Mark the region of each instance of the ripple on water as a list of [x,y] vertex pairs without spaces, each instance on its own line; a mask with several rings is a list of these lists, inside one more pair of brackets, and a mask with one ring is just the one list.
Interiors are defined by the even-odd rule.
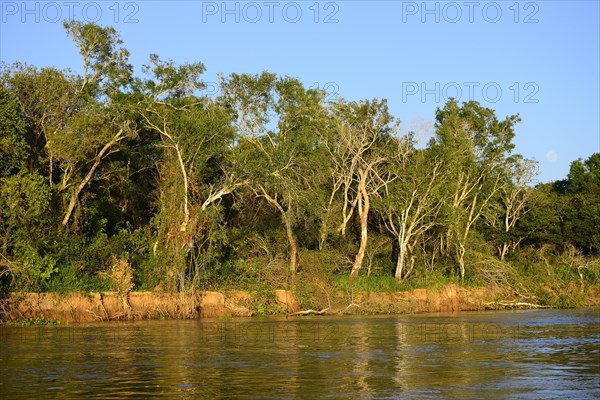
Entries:
[[[562,311],[545,310],[541,312],[459,314],[448,316],[321,318],[307,323],[303,320],[281,320],[232,322],[225,332],[253,332],[252,337],[219,336],[216,329],[228,323],[210,325],[203,321],[154,321],[121,325],[103,325],[100,334],[97,327],[78,326],[75,334],[30,335],[27,330],[2,332],[3,341],[0,350],[0,398],[28,399],[56,391],[62,397],[126,398],[177,397],[208,399],[251,398],[285,399],[290,398],[499,398],[572,398],[583,399],[600,398],[600,379],[598,361],[600,354],[598,313],[580,310]],[[489,326],[492,335],[480,335]]]

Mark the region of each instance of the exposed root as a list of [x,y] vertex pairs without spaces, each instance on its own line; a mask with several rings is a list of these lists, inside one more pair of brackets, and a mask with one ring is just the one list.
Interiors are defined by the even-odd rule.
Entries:
[[100,293],[100,303],[105,314],[106,318],[106,320],[110,320],[111,318],[108,312],[104,303],[104,294],[102,293]]
[[96,320],[100,321],[104,321],[104,319],[103,317],[98,315],[92,311],[88,309],[85,310],[85,311],[93,316]]

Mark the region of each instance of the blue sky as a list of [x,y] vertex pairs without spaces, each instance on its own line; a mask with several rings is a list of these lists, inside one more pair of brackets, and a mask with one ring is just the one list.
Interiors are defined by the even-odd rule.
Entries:
[[423,139],[431,135],[434,112],[451,96],[466,100],[473,99],[497,111],[499,117],[519,113],[524,121],[517,126],[516,151],[540,162],[539,182],[565,178],[571,161],[600,151],[600,1],[318,1],[55,1],[11,1],[1,0],[0,59],[5,62],[23,61],[36,66],[52,66],[81,71],[81,60],[62,27],[62,20],[70,18],[114,26],[119,31],[138,73],[151,52],[181,62],[202,61],[206,67],[207,94],[213,94],[218,73],[256,73],[266,70],[300,78],[307,86],[324,88],[332,97],[338,94],[348,99],[387,98],[393,114],[400,119],[405,130],[416,130]]

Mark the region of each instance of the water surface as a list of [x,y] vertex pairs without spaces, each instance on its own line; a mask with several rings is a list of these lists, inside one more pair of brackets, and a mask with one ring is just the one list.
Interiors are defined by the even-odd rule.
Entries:
[[28,327],[0,327],[0,399],[11,399],[55,396],[65,398],[130,398],[265,399],[374,398],[537,399],[541,398],[586,399],[600,398],[600,315],[598,310],[541,310],[537,311],[402,316],[285,318],[183,321],[146,321],[142,322]]

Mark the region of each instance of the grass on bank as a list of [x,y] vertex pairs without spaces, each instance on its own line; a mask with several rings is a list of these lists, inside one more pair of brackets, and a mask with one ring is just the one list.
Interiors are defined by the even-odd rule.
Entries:
[[[458,275],[451,259],[440,259],[434,268],[425,264],[416,264],[412,276],[399,283],[393,276],[394,263],[386,256],[375,256],[368,260],[368,264],[353,283],[349,278],[350,264],[340,254],[329,251],[304,251],[300,256],[300,271],[295,274],[289,273],[285,256],[263,257],[225,262],[205,271],[189,283],[186,290],[209,290],[227,292],[243,290],[253,293],[251,304],[246,305],[258,315],[286,312],[277,301],[273,291],[277,289],[292,289],[304,308],[325,309],[333,293],[379,292],[387,293],[425,288],[438,289],[450,284],[467,287],[501,288],[507,300],[518,299],[537,304],[558,308],[574,308],[582,306],[589,296],[600,296],[600,258],[586,257],[569,247],[560,252],[553,248],[526,248],[512,254],[503,261],[492,254],[472,251],[468,259],[467,275],[463,281]],[[152,286],[141,283],[136,269],[121,260],[114,259],[111,268],[101,274],[90,277],[76,276],[67,268],[63,281],[59,276],[53,277],[56,284],[45,288],[60,293],[77,292],[102,292],[110,290],[124,292],[131,290],[152,290]],[[24,320],[22,324],[51,324],[55,321],[41,319],[37,320]]]
[[67,322],[60,320],[47,318],[42,316],[35,318],[27,318],[16,320],[6,321],[0,320],[0,326],[50,326],[63,325]]

